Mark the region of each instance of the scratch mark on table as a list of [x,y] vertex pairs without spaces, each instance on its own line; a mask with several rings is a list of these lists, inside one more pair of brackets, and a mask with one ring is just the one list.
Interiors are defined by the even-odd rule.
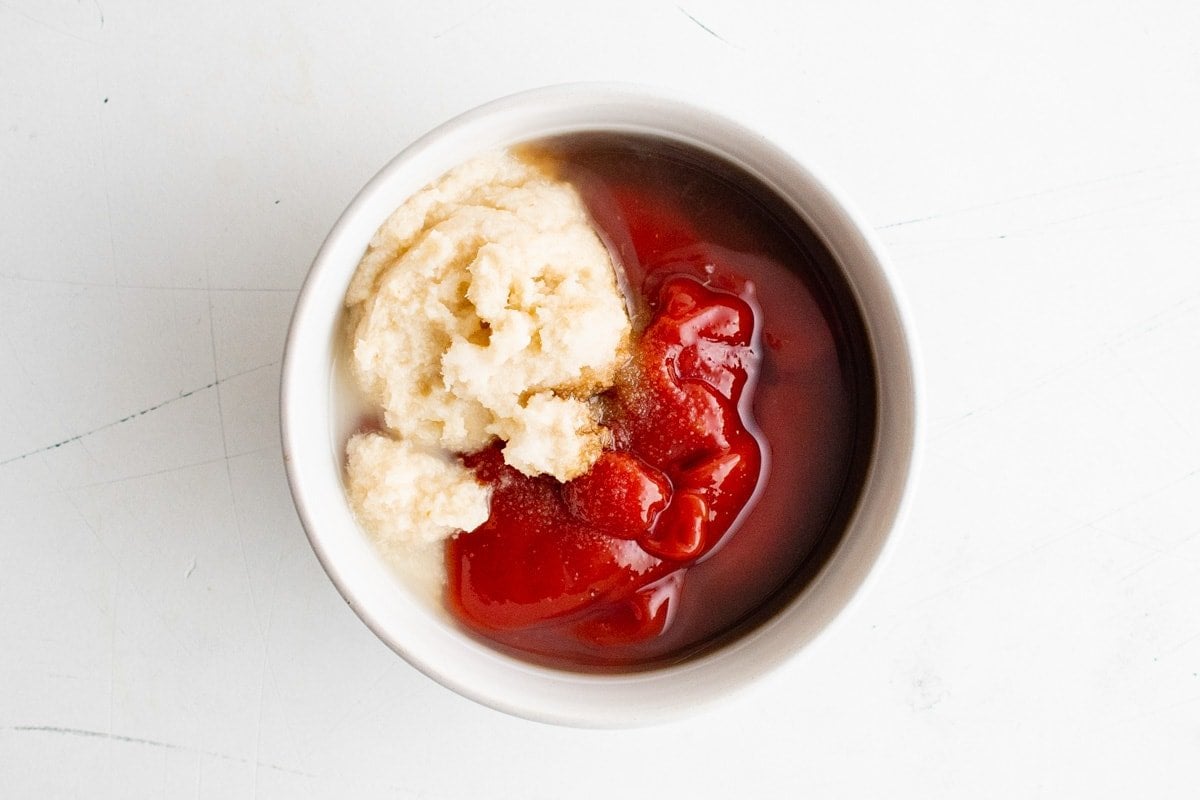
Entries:
[[[198,657],[192,642],[181,637],[176,629],[162,612],[160,604],[154,603],[139,590],[137,582],[130,576],[125,567],[96,527],[89,519],[69,491],[62,487],[60,482],[62,495],[91,534],[112,564],[118,575],[129,586],[145,608],[157,617],[161,624],[164,633],[190,661]],[[58,478],[51,471],[52,478],[57,484]]]
[[1179,477],[1167,483],[1158,484],[1155,488],[1123,501],[1113,508],[1105,510],[1093,517],[1085,520],[1085,525],[1093,526],[1106,520],[1125,510],[1136,506],[1173,489],[1183,483],[1200,474],[1200,467],[1188,471]]
[[110,664],[108,686],[108,716],[107,727],[110,736],[114,726],[115,716],[115,701],[117,646],[117,601],[119,589],[119,582],[113,580],[113,590],[110,598],[109,639],[109,650]]
[[133,413],[112,422],[22,454],[0,461],[1,467],[30,457],[42,453],[54,450],[106,430],[131,421],[202,392],[213,388],[227,381],[281,363],[276,361],[221,378],[197,388],[182,392],[176,396]]
[[395,664],[387,664],[373,680],[363,686],[358,695],[353,702],[345,703],[345,709],[333,722],[328,724],[327,734],[331,736],[339,733],[352,720],[359,719],[364,707],[368,708],[368,714],[375,709],[377,704],[375,698],[379,696],[376,690],[389,675],[394,674]]
[[454,23],[448,27],[432,35],[432,39],[437,40],[459,28],[476,18],[482,15],[498,2],[498,0],[492,0],[477,9],[470,15]]
[[39,732],[90,738],[94,738],[159,747],[172,750],[190,750],[199,754],[214,755],[219,754],[196,750],[169,743],[97,731],[49,726],[9,726],[8,730],[20,732]]
[[[46,398],[42,395],[41,389],[33,379],[28,368],[20,357],[20,349],[17,348],[11,337],[6,329],[0,328],[0,334],[2,334],[7,345],[25,380],[25,384],[33,388],[44,402]],[[4,462],[0,462],[0,467],[9,462]]]
[[[248,765],[252,764],[251,760],[214,751],[180,745],[168,742],[84,729],[50,726],[19,725],[0,728],[0,730],[27,733],[44,733],[54,735],[106,740],[114,742],[141,745],[205,756]],[[319,778],[317,774],[265,762],[256,762],[258,766],[285,773],[310,778]]]
[[[77,484],[58,490],[58,493],[79,491],[104,486],[111,486],[125,482],[163,475],[212,464],[225,460],[224,455],[218,457],[199,460],[151,471],[132,474],[93,482]],[[230,458],[254,455],[269,451],[278,451],[278,445],[268,445],[247,451],[231,454]]]
[[940,219],[977,210],[1015,203],[1099,184],[1136,177],[1159,170],[1167,170],[1195,163],[1200,159],[1185,159],[1180,161],[1148,166],[1139,169],[1051,187],[1033,192],[947,210],[924,216],[901,220],[875,227],[879,231],[886,230]]
[[1166,651],[1166,655],[1171,655],[1200,639],[1200,633],[1195,634],[1187,637]]
[[1102,340],[1083,352],[1032,377],[1028,382],[1015,385],[1012,391],[989,403],[979,405],[931,428],[930,437],[932,441],[938,441],[951,434],[973,417],[989,415],[1027,397],[1031,394],[1064,379],[1078,371],[1102,359],[1114,359],[1124,347],[1154,331],[1197,313],[1200,293],[1193,293],[1174,302],[1170,305],[1135,321],[1110,334]]
[[675,5],[676,9],[702,30],[714,38],[726,45],[738,50],[742,50],[742,48],[726,39],[698,19],[681,6]]
[[1010,233],[999,235],[994,234],[960,237],[941,237],[925,241],[891,242],[888,247],[899,251],[894,256],[897,263],[914,264],[928,264],[932,258],[994,242],[1010,239],[1026,242],[1053,240],[1068,237],[1084,237],[1090,235],[1113,237],[1120,235],[1146,236],[1156,231],[1184,227],[1189,235],[1200,221],[1200,217],[1161,218],[1152,223],[1140,222],[1129,224],[1110,223],[1093,227],[1049,226],[1043,229],[1029,227],[1028,232],[1017,235]]
[[1115,724],[1123,725],[1136,720],[1152,717],[1189,705],[1200,702],[1200,695],[1195,695],[1155,708],[1144,711],[1124,717],[1116,721]]
[[1044,538],[1021,550],[1015,554],[994,562],[963,578],[942,586],[930,593],[906,604],[902,610],[907,611],[981,581],[1008,567],[1065,539],[1075,535],[1088,528],[1095,530],[1091,525],[1085,523],[1073,526],[1064,531]]
[[278,293],[297,294],[299,289],[287,288],[242,287],[234,286],[181,286],[95,282],[91,281],[77,281],[49,278],[36,278],[11,274],[0,274],[0,280],[28,283],[87,288],[176,292],[224,292],[247,293]]
[[[105,209],[110,259],[110,266],[112,273],[114,286],[119,285],[118,261],[115,243],[114,222],[111,196],[113,183],[110,169],[109,152],[109,138],[107,134],[107,116],[101,111],[97,116],[97,128],[100,146],[101,163],[104,176]],[[93,80],[97,93],[101,91],[101,81],[98,73]],[[103,28],[103,15],[101,11],[101,28]],[[108,103],[107,95],[104,99],[104,104]]]
[[133,420],[202,391],[216,386],[217,381],[201,387],[181,393],[175,397],[128,415],[113,422],[23,454],[1,461],[0,466],[22,460],[36,454],[49,451],[80,440],[86,437],[102,431]]
[[1159,395],[1150,388],[1143,379],[1140,370],[1132,370],[1133,379],[1146,396],[1155,404],[1162,413],[1165,419],[1169,420],[1174,426],[1186,436],[1191,437],[1195,435],[1190,427],[1181,420],[1162,399]]
[[[237,490],[232,474],[226,426],[220,389],[217,388],[217,402],[225,470],[232,514],[244,573],[255,623],[265,652],[266,642],[260,618],[258,601],[255,594],[248,557],[246,552],[244,531],[241,524],[237,498]],[[214,377],[219,384],[220,367],[216,343],[216,332],[211,293],[207,293],[207,299]],[[257,727],[259,728],[254,747],[254,773],[253,784],[257,794],[258,780],[258,762],[261,750],[261,728],[263,705],[263,697],[260,690]]]
[[[1040,218],[1035,224],[1008,228],[1002,233],[961,237],[940,237],[931,240],[906,242],[905,246],[928,244],[950,245],[950,248],[943,247],[925,251],[926,255],[946,252],[956,246],[964,246],[1013,238],[1026,240],[1076,234],[1094,229],[1074,227],[1067,230],[1061,229],[1069,224],[1105,215],[1115,215],[1135,209],[1163,202],[1164,196],[1154,196],[1116,205],[1093,209],[1051,219]],[[960,212],[951,212],[884,226],[880,230],[898,227],[919,222],[932,221],[953,216]],[[1122,229],[1120,225],[1107,225],[1096,230],[1107,232]]]
[[273,623],[273,614],[276,603],[284,550],[281,543],[277,549],[275,564],[271,571],[271,581],[268,596],[265,601],[267,605],[267,619],[261,636],[262,650],[262,663],[260,676],[258,700],[258,716],[256,724],[256,734],[255,751],[256,755],[261,752],[266,684],[269,676],[277,693],[278,688],[270,658],[270,639]]
[[6,3],[0,2],[0,8],[3,8],[35,24],[60,35],[68,37],[80,42],[88,44],[97,44],[93,41],[64,30],[31,15]]

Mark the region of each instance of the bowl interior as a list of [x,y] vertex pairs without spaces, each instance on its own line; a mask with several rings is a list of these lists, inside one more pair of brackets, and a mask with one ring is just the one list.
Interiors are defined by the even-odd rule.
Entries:
[[[610,726],[641,724],[675,716],[724,696],[787,660],[825,630],[856,596],[881,557],[900,516],[911,482],[918,423],[914,362],[909,329],[880,250],[868,230],[826,184],[787,153],[754,132],[698,107],[622,87],[568,86],[535,91],[500,100],[452,120],[411,145],[370,181],[339,219],[318,254],[299,297],[288,338],[281,389],[284,454],[293,497],[314,550],[346,601],[386,644],[437,681],[488,706],[532,719],[573,725]],[[835,551],[809,584],[766,622],[721,647],[676,664],[635,673],[597,674],[543,667],[500,653],[459,630],[444,611],[419,599],[400,583],[356,524],[342,488],[342,450],[354,404],[338,354],[343,295],[367,243],[381,222],[413,192],[477,153],[534,139],[583,131],[645,134],[670,139],[710,152],[751,173],[787,202],[824,242],[840,266],[861,309],[876,367],[877,412],[874,454],[858,504]]]

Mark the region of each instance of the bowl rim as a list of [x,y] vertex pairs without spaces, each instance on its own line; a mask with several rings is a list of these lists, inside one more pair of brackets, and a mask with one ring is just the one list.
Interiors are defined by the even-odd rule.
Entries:
[[[736,695],[822,640],[853,612],[891,554],[912,502],[923,442],[924,408],[919,349],[911,315],[894,270],[869,224],[836,186],[788,148],[693,99],[631,84],[571,83],[531,89],[496,99],[447,120],[402,149],[356,194],[331,229],[317,253],[298,296],[287,334],[280,379],[280,423],[284,462],[289,488],[305,533],[321,565],[346,602],[381,641],[423,673],[461,695],[498,710],[532,720],[583,727],[622,727],[668,721]],[[529,132],[524,140],[559,132],[637,130],[695,144],[745,168],[745,164],[717,146],[722,135],[740,141],[807,177],[806,187],[818,189],[814,203],[838,219],[838,231],[857,248],[883,308],[865,308],[863,296],[857,297],[878,362],[871,320],[885,316],[893,350],[901,354],[899,382],[906,391],[896,424],[902,429],[896,463],[889,467],[901,483],[874,491],[888,494],[882,529],[832,607],[799,643],[738,662],[738,655],[778,628],[782,617],[812,594],[826,577],[826,568],[768,621],[730,643],[680,662],[637,672],[593,673],[532,664],[478,644],[466,656],[476,659],[476,672],[439,661],[438,649],[418,646],[386,622],[379,602],[343,570],[342,558],[326,535],[328,510],[319,506],[303,461],[312,450],[300,408],[305,375],[312,384],[312,366],[305,370],[317,302],[328,301],[329,275],[338,253],[354,247],[346,238],[376,229],[387,213],[364,222],[362,216],[409,166],[426,159],[431,181],[454,163],[433,166],[439,146],[444,157],[473,137],[491,139],[498,134],[497,120],[530,121],[569,108],[579,117],[598,116],[592,124],[549,123],[549,129]],[[796,208],[840,262],[844,260],[804,208]],[[674,115],[680,122],[657,129],[632,120]],[[878,409],[871,473],[881,444],[883,410]],[[753,170],[790,205],[794,205],[772,176]],[[446,622],[431,618],[415,625],[427,633]],[[521,692],[498,684],[505,676],[521,682]],[[669,682],[697,686],[691,693],[670,688]],[[858,507],[847,524],[847,532],[860,522]],[[702,124],[690,133],[682,129],[682,120]],[[870,473],[864,480],[863,497],[875,479]],[[655,687],[672,696],[654,700]],[[338,306],[347,286],[341,283]],[[883,384],[877,362],[877,385]]]

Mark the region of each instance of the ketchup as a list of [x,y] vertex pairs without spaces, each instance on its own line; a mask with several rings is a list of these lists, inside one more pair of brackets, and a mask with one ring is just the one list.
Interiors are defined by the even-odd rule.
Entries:
[[473,531],[456,535],[447,543],[448,607],[468,629],[523,656],[557,665],[636,666],[682,657],[749,626],[810,579],[834,545],[858,495],[873,434],[874,392],[872,362],[856,306],[825,249],[801,220],[787,215],[754,180],[712,157],[656,140],[620,135],[550,139],[534,153],[576,186],[626,280],[635,337],[632,355],[612,388],[596,399],[613,442],[587,474],[563,484],[548,476],[529,477],[504,464],[501,444],[462,459],[493,490],[490,519]]
[[473,532],[453,538],[447,550],[451,602],[462,620],[484,633],[545,627],[541,638],[574,637],[596,645],[636,641],[660,634],[670,622],[688,567],[706,556],[722,541],[755,493],[763,464],[762,445],[751,431],[749,396],[761,359],[757,348],[753,283],[742,280],[736,290],[710,288],[690,273],[699,262],[701,275],[721,274],[723,283],[733,288],[738,265],[699,243],[686,220],[659,211],[655,219],[638,212],[639,196],[626,192],[621,205],[640,223],[631,232],[642,282],[641,302],[649,309],[650,321],[637,338],[633,357],[602,401],[613,444],[586,474],[563,485],[549,476],[531,478],[504,464],[499,445],[464,460],[493,491],[491,517]]

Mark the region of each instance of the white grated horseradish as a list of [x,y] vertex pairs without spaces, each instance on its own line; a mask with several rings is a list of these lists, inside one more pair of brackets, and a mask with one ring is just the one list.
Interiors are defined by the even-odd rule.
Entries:
[[609,253],[598,236],[575,189],[505,150],[466,162],[412,196],[391,215],[374,236],[347,291],[353,374],[371,403],[383,411],[384,431],[356,434],[347,445],[347,486],[358,519],[387,555],[407,545],[421,549],[482,524],[489,515],[489,492],[454,456],[478,451],[500,439],[506,462],[528,476],[547,474],[565,482],[588,471],[608,439],[590,399],[612,385],[615,372],[628,355],[630,324]]

